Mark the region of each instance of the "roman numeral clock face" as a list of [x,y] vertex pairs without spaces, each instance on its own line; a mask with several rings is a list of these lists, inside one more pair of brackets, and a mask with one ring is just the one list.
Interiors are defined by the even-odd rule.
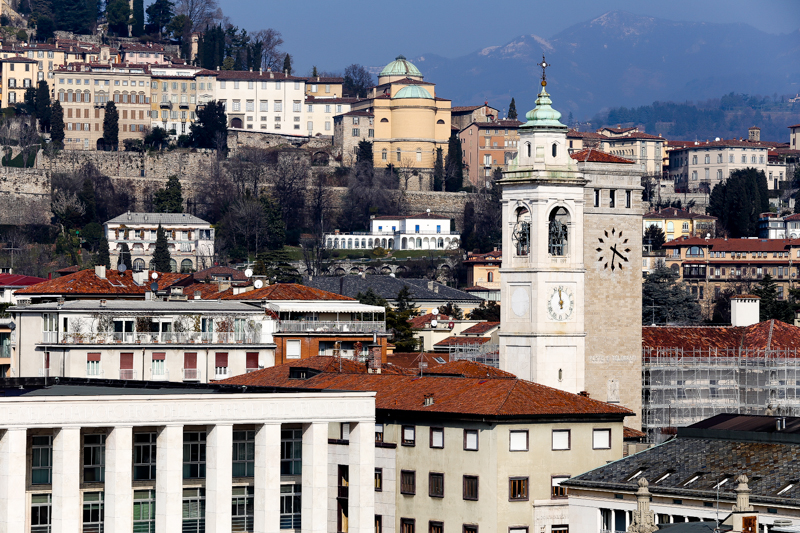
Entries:
[[617,232],[612,228],[610,232],[604,229],[604,237],[598,238],[599,246],[595,249],[598,253],[598,262],[603,265],[603,269],[610,269],[612,272],[627,267],[629,261],[628,256],[631,250],[628,244],[628,239],[623,237],[623,231]]

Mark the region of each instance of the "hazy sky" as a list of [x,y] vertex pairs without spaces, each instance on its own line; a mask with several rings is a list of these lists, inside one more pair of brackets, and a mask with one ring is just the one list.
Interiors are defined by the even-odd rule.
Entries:
[[284,49],[292,55],[296,72],[305,75],[315,64],[320,70],[341,71],[347,64],[358,63],[368,66],[383,66],[401,53],[410,58],[430,53],[451,57],[458,57],[487,46],[502,45],[521,34],[532,33],[548,38],[564,29],[613,10],[619,10],[671,20],[726,23],[743,22],[769,33],[786,33],[800,30],[800,0],[673,0],[656,2],[651,0],[494,0],[490,1],[464,0],[349,0],[338,2],[315,0],[217,0],[233,24],[251,31],[271,27],[281,32],[285,41]]

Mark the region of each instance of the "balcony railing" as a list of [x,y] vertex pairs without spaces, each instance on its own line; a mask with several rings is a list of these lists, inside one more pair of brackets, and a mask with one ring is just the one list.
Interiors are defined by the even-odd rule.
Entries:
[[164,344],[255,344],[262,342],[260,333],[248,332],[184,332],[122,333],[118,332],[107,333],[43,332],[43,343],[50,344]]
[[275,332],[294,333],[316,332],[325,333],[371,333],[373,332],[384,333],[386,329],[384,321],[349,321],[345,322],[327,321],[301,321],[284,320],[277,322]]
[[198,369],[183,368],[183,381],[201,381],[201,371]]
[[0,358],[10,358],[11,356],[11,346],[9,345],[0,345]]
[[120,369],[119,372],[119,379],[122,380],[135,380],[136,378],[136,374],[135,370],[131,369]]
[[165,370],[161,373],[159,374],[153,373],[151,377],[151,380],[156,381],[169,381],[169,370]]

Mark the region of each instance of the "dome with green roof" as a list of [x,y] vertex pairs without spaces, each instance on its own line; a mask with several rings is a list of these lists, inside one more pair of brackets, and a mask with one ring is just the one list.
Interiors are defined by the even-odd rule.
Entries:
[[551,107],[552,101],[549,94],[545,90],[545,82],[543,82],[542,89],[536,101],[536,107],[526,114],[527,122],[520,128],[533,129],[537,129],[560,130],[567,131],[568,127],[560,123],[561,113]]
[[399,55],[380,72],[379,77],[390,76],[396,76],[418,78],[422,79],[423,77],[420,71],[409,61],[403,56],[403,55]]
[[420,86],[416,85],[410,85],[403,88],[397,92],[394,98],[416,98],[433,99],[432,95],[424,88]]

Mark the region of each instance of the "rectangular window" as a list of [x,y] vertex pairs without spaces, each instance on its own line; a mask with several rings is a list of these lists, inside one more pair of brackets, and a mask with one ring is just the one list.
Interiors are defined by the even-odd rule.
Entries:
[[430,521],[429,524],[429,533],[443,533],[444,529],[443,528],[443,522],[434,521]]
[[300,340],[286,340],[286,359],[301,359],[301,349]]
[[595,188],[594,193],[594,207],[599,207],[600,205],[600,190]]
[[569,450],[571,447],[571,430],[568,429],[564,430],[552,430],[552,450]]
[[274,102],[274,111],[277,112],[282,112],[282,102],[281,100],[277,100],[275,101]]
[[401,494],[414,495],[416,490],[415,485],[415,471],[403,470],[401,472]]
[[518,430],[514,431],[512,430],[509,434],[509,451],[528,451],[529,447],[529,435],[528,430]]
[[415,446],[415,426],[404,425],[402,428],[402,435],[401,444],[404,446]]
[[609,207],[611,208],[615,208],[615,196],[616,191],[614,190],[610,190],[609,193]]
[[142,480],[154,480],[156,475],[156,454],[157,446],[156,444],[157,434],[154,432],[150,433],[135,433],[133,439],[134,444],[133,471],[133,478],[135,481]]
[[374,490],[377,492],[381,492],[383,483],[383,475],[382,468],[375,468],[374,477]]
[[183,437],[183,478],[188,479],[205,478],[206,474],[206,432],[184,432]]
[[352,136],[354,137],[358,137],[360,134],[360,132],[359,128],[353,128],[352,131]]
[[565,498],[569,495],[566,487],[561,486],[561,483],[569,479],[569,476],[553,476],[551,479],[551,495],[552,499]]
[[444,448],[444,428],[430,428],[430,448]]
[[100,362],[101,353],[87,353],[87,377],[96,376],[101,375]]
[[631,208],[631,200],[632,198],[631,191],[625,191],[626,193],[626,208]]
[[155,533],[155,490],[134,490],[133,501],[133,532],[138,533]]
[[87,492],[83,494],[83,508],[82,533],[101,533],[104,528],[104,492]]
[[511,477],[509,480],[509,500],[516,501],[529,500],[528,491],[528,485],[529,477]]
[[463,526],[462,533],[478,533],[478,526],[473,524],[464,524]]
[[289,429],[281,431],[281,475],[301,475],[302,471],[302,429]]
[[50,533],[52,524],[52,494],[33,494],[31,497],[31,533]]
[[254,531],[254,486],[239,486],[232,489],[232,526],[231,531],[238,532],[247,532]]
[[228,376],[228,353],[215,353],[215,372],[216,378],[224,378]]
[[254,477],[254,459],[255,431],[250,430],[248,431],[233,431],[233,438],[232,473],[233,477]]
[[184,488],[182,502],[182,530],[184,533],[195,532],[200,533],[205,531],[205,488]]
[[93,483],[104,482],[104,464],[106,435],[102,434],[89,434],[84,435],[83,458],[83,483]]
[[375,442],[378,443],[382,443],[383,442],[384,434],[384,428],[383,424],[376,423],[375,426]]
[[52,484],[52,436],[32,436],[32,443],[31,484]]
[[293,112],[297,113],[301,112],[301,102],[299,101],[293,101]]
[[479,498],[478,490],[479,488],[479,480],[478,476],[464,475],[463,478],[463,499],[477,501]]
[[401,518],[401,529],[400,533],[415,533],[415,520],[407,518]]
[[593,429],[593,449],[611,449],[611,429]]
[[281,484],[280,517],[280,529],[292,529],[301,530],[301,484]]
[[431,472],[429,475],[429,496],[431,497],[440,498],[444,497],[444,473],[435,473]]
[[463,445],[465,450],[474,451],[478,451],[478,430],[472,430],[464,429],[464,441]]

